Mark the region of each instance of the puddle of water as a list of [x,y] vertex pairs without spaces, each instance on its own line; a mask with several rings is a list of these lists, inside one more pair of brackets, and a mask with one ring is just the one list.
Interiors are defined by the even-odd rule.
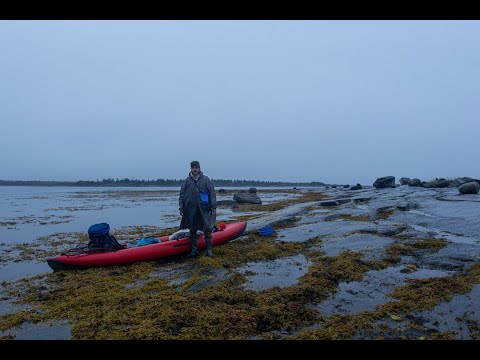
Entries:
[[321,243],[321,250],[324,251],[327,256],[338,256],[342,251],[348,250],[357,252],[361,252],[365,253],[364,260],[378,260],[384,258],[384,249],[394,242],[393,238],[379,236],[370,234],[354,234],[347,237],[334,238],[326,240]]
[[8,298],[4,299],[6,300],[1,300],[3,298],[5,298],[5,295],[0,293],[0,311],[0,316],[5,314],[12,313],[30,308],[30,307],[31,306],[22,304],[23,305],[18,305],[13,303],[14,299]]
[[366,273],[362,281],[357,281],[340,284],[337,292],[328,299],[314,307],[324,315],[330,316],[340,314],[355,314],[364,311],[372,311],[378,305],[394,300],[391,298],[387,298],[386,294],[390,293],[397,287],[405,283],[407,279],[420,279],[447,276],[453,272],[449,271],[421,268],[412,273],[402,273],[403,266],[397,266],[377,271],[370,271]]
[[433,215],[422,211],[414,210],[409,210],[410,213],[417,214],[428,217],[434,218],[437,217]]
[[468,294],[463,294],[457,295],[447,302],[442,303],[433,308],[432,310],[416,313],[415,316],[428,319],[437,319],[428,321],[423,325],[441,332],[449,331],[455,331],[456,333],[454,337],[457,339],[470,339],[471,335],[466,321],[471,320],[476,322],[480,322],[480,304],[478,300],[480,297],[480,285],[476,285]]
[[249,263],[238,269],[239,272],[247,275],[248,281],[244,286],[246,289],[258,291],[278,286],[279,287],[287,287],[298,283],[298,279],[302,276],[306,274],[311,263],[303,254],[300,254],[295,256],[271,261],[267,261],[255,263]]
[[[305,242],[317,236],[321,236],[322,238],[333,237],[337,237],[337,238],[350,233],[364,231],[371,229],[375,229],[376,225],[370,223],[358,221],[339,220],[333,221],[306,223],[301,224],[293,228],[286,228],[278,230],[277,238],[280,240],[290,242]],[[306,221],[305,216],[302,220]]]
[[449,232],[434,228],[419,225],[411,224],[409,225],[415,230],[426,233],[428,232],[432,232],[436,233],[435,238],[444,238],[454,243],[467,244],[480,244],[480,240],[473,238],[465,236],[449,233]]
[[317,209],[310,211],[311,214],[326,213],[330,213],[331,211],[332,210],[324,209]]
[[368,205],[356,204],[355,207],[361,210],[369,210],[369,211],[371,210],[369,206]]
[[57,322],[51,325],[41,324],[24,323],[18,328],[10,330],[4,332],[0,332],[0,336],[13,335],[15,340],[71,340],[71,330],[72,326],[68,324]]
[[[438,332],[450,332],[455,340],[472,340],[472,336],[468,324],[472,323],[477,326],[480,321],[480,313],[479,304],[477,300],[480,296],[480,285],[476,285],[469,294],[456,295],[450,301],[442,303],[430,310],[410,314],[407,319],[402,319],[398,321],[388,318],[384,318],[373,323],[373,329],[361,329],[353,338],[355,340],[375,339],[380,337],[382,339],[398,339],[401,337],[405,337],[409,339],[429,338],[434,334]],[[417,326],[411,327],[414,322]]]
[[45,263],[29,262],[14,262],[0,267],[0,280],[6,281],[19,280],[19,279],[34,276],[43,273],[48,273],[53,272],[45,260]]

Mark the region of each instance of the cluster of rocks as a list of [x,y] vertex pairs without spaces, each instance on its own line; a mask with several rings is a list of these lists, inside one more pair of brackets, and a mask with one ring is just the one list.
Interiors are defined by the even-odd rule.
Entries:
[[[358,183],[355,185],[351,185],[353,186],[347,185],[343,185],[343,188],[351,190],[358,190],[362,189],[362,185]],[[331,185],[331,189],[332,188],[337,188],[337,185]],[[329,189],[330,187],[330,186],[326,186],[326,189]]]
[[434,180],[426,182],[421,180],[417,178],[412,179],[404,177],[399,179],[400,185],[395,185],[395,176],[387,176],[376,179],[373,185],[377,189],[384,188],[394,187],[402,185],[406,185],[416,187],[435,188],[458,187],[460,194],[478,194],[480,190],[480,180],[467,177],[456,178],[453,180],[447,180],[443,178],[438,178]]

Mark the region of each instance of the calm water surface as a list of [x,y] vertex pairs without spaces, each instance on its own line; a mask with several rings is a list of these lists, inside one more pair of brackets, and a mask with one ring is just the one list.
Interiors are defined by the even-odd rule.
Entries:
[[[155,226],[161,228],[168,228],[177,226],[180,222],[180,217],[178,213],[178,199],[179,187],[120,188],[116,187],[109,188],[105,187],[92,188],[78,187],[20,187],[0,186],[0,243],[22,243],[34,240],[41,236],[66,232],[86,232],[90,225],[103,222],[109,223],[113,233],[117,229],[128,226]],[[280,199],[291,198],[295,194],[261,193],[261,188],[257,188],[264,204]],[[229,208],[218,208],[217,213],[217,221],[225,221],[242,214],[238,212],[234,212]],[[222,195],[217,193],[217,200],[233,200],[232,194]]]

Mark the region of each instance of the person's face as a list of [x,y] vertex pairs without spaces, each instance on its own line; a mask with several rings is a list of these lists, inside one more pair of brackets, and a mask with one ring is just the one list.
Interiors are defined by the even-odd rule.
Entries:
[[195,176],[199,174],[200,168],[199,166],[192,166],[191,169],[192,174]]

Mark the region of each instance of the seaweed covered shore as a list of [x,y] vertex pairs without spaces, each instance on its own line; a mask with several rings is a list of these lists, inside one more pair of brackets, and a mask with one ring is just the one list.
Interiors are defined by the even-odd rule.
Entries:
[[[480,339],[480,311],[477,299],[480,291],[480,254],[479,223],[475,216],[480,205],[476,195],[459,196],[453,189],[433,189],[398,187],[389,189],[368,188],[357,191],[336,188],[277,190],[298,195],[263,205],[241,205],[241,214],[233,220],[248,220],[247,232],[236,240],[214,248],[214,259],[202,255],[191,260],[181,257],[167,261],[139,263],[128,266],[43,273],[33,277],[0,282],[2,311],[0,315],[0,334],[3,339],[21,339],[26,329],[51,328],[53,338],[76,339],[189,339],[458,339]],[[86,239],[85,234],[69,233],[40,239],[37,245],[17,248],[2,257],[5,263],[29,259],[40,260]],[[176,230],[142,226],[126,229],[116,237],[121,240],[139,236],[161,236]],[[258,228],[271,225],[276,232],[271,236],[259,236]]]

